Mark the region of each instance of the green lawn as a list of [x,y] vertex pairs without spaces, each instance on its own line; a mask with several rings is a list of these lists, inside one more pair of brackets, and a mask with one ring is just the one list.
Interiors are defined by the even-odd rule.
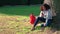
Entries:
[[18,15],[25,16],[29,16],[29,14],[34,13],[35,15],[39,15],[40,10],[40,6],[3,6],[5,7],[0,7],[0,13],[6,14],[9,15]]
[[[47,34],[45,33],[49,34],[47,32],[51,33],[50,34],[54,32],[50,31],[47,29],[43,32],[40,32],[40,26],[37,26],[36,30],[32,31],[31,30],[32,26],[29,22],[29,16],[32,12],[33,13],[37,16],[39,15],[40,11],[40,6],[34,5],[36,6],[6,6],[0,7],[0,34]],[[49,29],[50,29],[50,28],[49,27]]]
[[[12,33],[19,34],[33,34],[33,32],[37,32],[37,31],[33,31],[32,33],[31,28],[32,26],[29,22],[29,15],[32,13],[34,13],[36,16],[39,15],[40,11],[40,6],[2,6],[4,7],[0,7],[0,23],[2,23],[0,26],[0,34],[14,34]],[[38,28],[36,29],[38,30]],[[8,32],[10,33],[7,33]]]

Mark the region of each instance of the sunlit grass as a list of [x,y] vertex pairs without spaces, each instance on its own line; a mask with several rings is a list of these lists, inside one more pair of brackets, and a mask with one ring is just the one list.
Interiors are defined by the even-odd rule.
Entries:
[[[15,33],[16,34],[41,34],[42,32],[40,32],[40,28],[42,27],[38,26],[37,25],[36,30],[32,31],[31,30],[31,29],[33,25],[30,24],[29,20],[29,16],[32,12],[33,14],[34,12],[35,16],[38,16],[40,12],[40,8],[39,10],[40,6],[3,6],[5,7],[0,7],[0,34],[1,34],[1,32],[5,34],[11,34]],[[47,28],[48,28],[48,27],[47,26]],[[8,32],[10,33],[7,33]],[[43,32],[43,33],[44,33],[45,32]]]

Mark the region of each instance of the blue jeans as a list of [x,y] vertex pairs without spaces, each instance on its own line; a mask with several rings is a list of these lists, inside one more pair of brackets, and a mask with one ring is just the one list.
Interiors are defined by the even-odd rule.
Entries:
[[[38,17],[34,23],[34,27],[37,25],[39,21],[45,22],[46,20],[46,19],[42,17]],[[52,19],[48,19],[47,24],[46,22],[46,26],[50,26],[52,22]],[[41,24],[41,27],[45,26],[43,25],[45,24]]]

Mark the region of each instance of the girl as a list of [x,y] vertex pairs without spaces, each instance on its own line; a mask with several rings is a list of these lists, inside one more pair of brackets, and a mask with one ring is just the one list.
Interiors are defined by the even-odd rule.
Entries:
[[34,26],[33,24],[32,30],[34,30],[36,25],[37,25],[39,21],[46,22],[42,24],[41,23],[41,27],[50,26],[52,21],[52,16],[50,8],[50,6],[46,4],[44,4],[41,6],[41,10],[39,18],[38,16],[34,23]]

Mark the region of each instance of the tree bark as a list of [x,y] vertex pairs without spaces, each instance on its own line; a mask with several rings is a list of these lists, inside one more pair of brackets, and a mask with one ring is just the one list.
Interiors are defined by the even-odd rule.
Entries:
[[58,15],[54,18],[56,19],[55,23],[56,23],[58,29],[60,30],[60,22],[59,24],[60,20],[60,0],[52,0],[55,2],[53,3],[57,14]]
[[56,16],[55,10],[53,4],[53,0],[44,0],[44,4],[47,4],[51,6],[52,16]]
[[56,29],[60,30],[60,22],[59,24],[60,20],[60,0],[44,0],[44,4],[45,3],[51,6],[51,10],[54,11],[56,11],[56,15],[57,14],[54,18],[53,24],[54,23],[53,27],[58,28]]
[[27,4],[30,5],[30,1],[32,0],[28,0]]

